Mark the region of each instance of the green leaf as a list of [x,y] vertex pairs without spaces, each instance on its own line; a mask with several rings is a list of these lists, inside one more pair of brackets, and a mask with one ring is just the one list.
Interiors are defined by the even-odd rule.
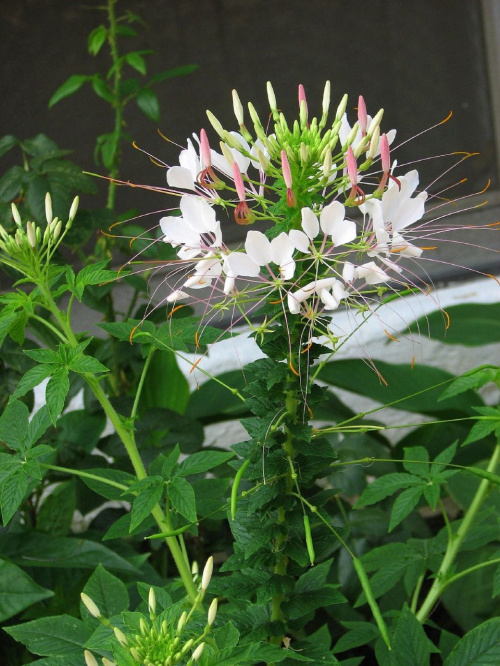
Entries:
[[3,524],[7,525],[22,503],[26,494],[28,487],[28,481],[23,469],[21,468],[10,475],[2,481],[1,489],[0,502]]
[[[121,580],[109,572],[100,564],[99,564],[88,580],[83,590],[96,604],[100,611],[103,617],[110,618],[124,611],[128,610],[129,604],[129,598],[126,586]],[[82,619],[92,617],[81,601],[80,608]]]
[[164,480],[160,477],[149,477],[138,482],[132,486],[132,490],[140,493],[134,500],[132,505],[131,516],[130,531],[134,530],[136,527],[142,523],[152,510],[159,502],[162,496],[164,487]]
[[298,594],[294,593],[290,600],[282,603],[286,616],[292,620],[300,618],[318,608],[324,608],[333,604],[346,603],[346,598],[340,593],[335,585],[326,584],[320,589],[311,590]]
[[26,372],[19,382],[17,387],[11,397],[11,402],[25,395],[29,391],[33,389],[53,373],[55,369],[53,365],[51,366],[43,364],[35,366]]
[[183,477],[193,474],[197,474],[206,472],[224,463],[233,458],[235,454],[231,452],[211,451],[204,450],[191,455],[180,463],[178,474]]
[[69,369],[75,372],[82,373],[87,373],[100,374],[109,372],[109,369],[92,356],[82,355],[71,360],[69,364]]
[[149,88],[144,88],[139,91],[136,97],[136,102],[140,110],[149,118],[155,122],[160,122],[160,107],[158,98],[155,92]]
[[213,638],[216,642],[219,649],[236,646],[240,636],[239,632],[232,622],[228,621],[227,624],[213,632]]
[[110,104],[112,104],[114,100],[113,95],[105,81],[98,75],[94,75],[92,78],[92,87],[96,95]]
[[458,642],[445,661],[443,666],[484,666],[488,665],[495,666],[500,663],[500,617],[495,617],[484,622],[470,631]]
[[447,344],[470,346],[480,346],[500,341],[500,303],[481,304],[473,303],[452,306],[446,309],[449,319],[449,328],[445,328],[447,320],[441,311],[436,311],[422,318],[411,324],[409,330],[416,332],[420,330],[428,330],[430,337],[441,341]]
[[75,482],[72,480],[58,484],[44,500],[37,517],[37,531],[49,533],[48,534],[64,536],[69,532],[76,507],[76,499]]
[[70,448],[90,453],[97,445],[101,435],[106,425],[106,418],[103,412],[99,412],[90,414],[85,410],[75,410],[63,414],[58,420],[58,443],[60,449]]
[[0,560],[0,622],[2,622],[41,600],[54,596],[54,592],[41,587],[21,569],[17,566],[4,560]]
[[[395,408],[434,416],[438,414],[448,415],[452,413],[460,412],[460,416],[473,413],[472,407],[481,403],[481,398],[471,391],[439,402],[444,382],[453,379],[453,375],[441,369],[423,365],[418,365],[412,368],[407,365],[394,365],[375,359],[369,367],[361,358],[352,360],[339,360],[326,364],[320,373],[318,378],[335,386],[358,393],[384,404],[390,403]],[[377,368],[378,374],[372,369],[372,365]]]
[[28,428],[29,411],[26,405],[19,401],[15,401],[8,404],[0,418],[0,440],[4,441],[9,448],[16,451],[24,449],[25,441]]
[[[429,477],[429,453],[424,447],[418,446],[412,447],[404,447],[404,458],[403,467],[410,473],[426,479]],[[410,461],[421,461],[419,462],[408,462]]]
[[174,477],[168,484],[167,490],[169,499],[173,507],[190,522],[196,523],[197,519],[195,493],[191,485],[183,477]]
[[58,418],[64,407],[65,400],[70,388],[67,368],[59,368],[52,376],[47,385],[46,390],[46,400],[52,422],[55,426]]
[[62,361],[60,353],[49,349],[38,348],[40,349],[27,349],[23,351],[26,355],[39,363],[61,365]]
[[102,47],[106,41],[108,34],[108,32],[105,26],[101,24],[91,31],[88,37],[88,50],[91,55],[97,55]]
[[81,481],[87,485],[93,491],[107,499],[112,500],[123,500],[123,488],[118,488],[105,482],[110,481],[127,488],[137,480],[132,474],[119,470],[111,468],[97,468],[85,470],[87,473],[97,477],[102,477],[102,481],[93,478],[81,477]]
[[68,615],[60,615],[40,618],[33,621],[5,628],[5,631],[17,641],[22,643],[34,654],[44,656],[62,656],[76,654],[82,654],[84,645],[92,633],[82,621]]
[[366,644],[379,637],[380,633],[376,625],[366,622],[353,621],[349,622],[341,622],[348,630],[347,634],[342,635],[335,645],[333,652],[343,652]]
[[298,579],[294,589],[294,594],[300,594],[314,590],[322,589],[326,583],[329,572],[333,562],[331,559],[309,569],[303,574]]
[[401,612],[397,620],[396,627],[392,641],[392,650],[394,659],[398,666],[425,666],[430,664],[430,656],[431,652],[440,652],[428,639],[421,624],[406,605]]
[[493,432],[500,428],[500,411],[494,409],[494,412],[488,420],[478,420],[472,427],[467,437],[461,445],[464,446],[482,439],[486,437]]
[[422,484],[421,486],[408,488],[401,493],[396,499],[393,506],[388,531],[390,532],[401,522],[408,516],[418,503],[423,491],[424,486]]
[[9,151],[20,143],[18,139],[13,135],[4,135],[0,140],[0,158]]
[[468,390],[477,390],[488,383],[497,381],[499,376],[499,369],[495,366],[481,366],[470,371],[459,377],[448,386],[443,392],[439,399],[442,400],[462,393]]
[[[50,426],[51,422],[50,414],[47,406],[43,405],[33,416],[29,423],[26,438],[26,444],[27,448],[31,448],[43,435]],[[29,455],[33,455],[31,451]]]
[[138,51],[128,53],[123,56],[124,60],[133,68],[141,74],[144,75],[146,74],[146,63],[144,59],[141,54],[152,53],[149,51],[144,51],[140,52]]
[[53,107],[59,101],[73,94],[80,89],[85,82],[91,80],[92,77],[85,75],[72,75],[57,89],[50,99],[48,104],[49,108]]
[[142,523],[137,526],[133,531],[130,527],[131,519],[131,514],[127,513],[116,520],[107,531],[102,538],[103,541],[125,537],[127,537],[138,534],[150,529],[155,524],[155,520],[151,514],[148,514]]
[[420,486],[422,482],[421,478],[408,473],[390,473],[378,478],[372,483],[366,487],[355,506],[367,506],[380,501],[400,490],[414,486]]
[[180,448],[178,444],[176,444],[173,450],[166,456],[162,465],[161,475],[165,480],[170,480],[171,475],[177,464],[180,454]]
[[151,79],[150,83],[156,83],[164,80],[170,78],[185,76],[196,71],[200,66],[196,64],[189,64],[180,66],[155,74]]
[[173,352],[166,350],[156,350],[147,372],[140,399],[139,408],[141,414],[151,408],[165,408],[173,410],[180,414],[184,413],[190,394],[190,389],[186,378],[179,367],[176,356]]
[[0,179],[0,201],[2,202],[9,203],[16,198],[22,187],[25,181],[26,173],[20,166],[15,165],[8,170],[6,172]]

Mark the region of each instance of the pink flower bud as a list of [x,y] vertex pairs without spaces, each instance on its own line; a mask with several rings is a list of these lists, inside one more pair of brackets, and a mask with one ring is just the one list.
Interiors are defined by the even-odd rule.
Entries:
[[354,188],[357,184],[357,163],[352,148],[349,146],[347,150],[346,158],[347,164],[347,171],[350,182]]
[[200,134],[201,154],[205,167],[211,166],[211,153],[208,138],[204,129],[201,129]]
[[388,173],[390,170],[390,150],[388,140],[385,133],[380,136],[380,150],[382,169],[384,173]]
[[305,118],[307,121],[308,113],[308,108],[307,103],[304,86],[300,84],[298,89],[298,93],[299,111],[302,112],[302,108],[304,107],[305,111]]
[[361,131],[363,136],[366,135],[367,123],[367,116],[366,105],[363,96],[360,95],[358,101],[358,117],[359,127]]
[[238,165],[235,160],[232,165],[233,171],[233,177],[236,189],[238,196],[240,202],[245,202],[246,198],[245,188],[240,170]]

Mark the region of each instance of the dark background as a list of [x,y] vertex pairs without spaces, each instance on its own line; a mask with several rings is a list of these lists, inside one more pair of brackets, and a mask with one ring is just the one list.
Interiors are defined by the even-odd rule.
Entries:
[[[358,94],[363,94],[372,115],[381,107],[386,108],[383,129],[398,128],[396,144],[443,120],[451,110],[454,118],[393,153],[401,163],[454,151],[480,152],[446,177],[434,189],[441,189],[467,175],[468,183],[450,194],[457,196],[479,191],[490,178],[495,189],[498,183],[480,4],[472,0],[419,0],[409,3],[398,0],[162,0],[120,0],[115,7],[118,14],[129,8],[146,21],[137,38],[122,39],[121,50],[152,49],[157,53],[148,59],[148,74],[194,62],[200,68],[190,76],[164,81],[155,87],[162,106],[161,132],[184,146],[187,136],[205,126],[215,146],[217,137],[206,121],[205,111],[208,107],[230,130],[236,125],[232,110],[231,90],[236,87],[244,104],[250,99],[264,118],[267,112],[266,80],[272,81],[280,108],[292,118],[297,112],[297,84],[305,84],[311,115],[319,115],[325,79],[331,79],[333,109],[346,91],[350,96],[348,109],[354,119]],[[96,135],[113,129],[109,107],[86,86],[49,110],[47,104],[52,94],[71,74],[92,74],[110,67],[106,46],[96,58],[87,53],[87,34],[106,18],[95,0],[0,0],[0,72],[2,103],[0,135],[13,134],[24,140],[42,131],[63,147],[74,150],[72,159],[88,171],[106,172],[94,164],[93,152]],[[160,139],[156,125],[132,105],[126,109],[127,130],[138,145],[170,164],[178,164],[178,148]],[[124,149],[121,176],[128,181],[164,186],[166,173],[128,145]],[[134,207],[141,213],[159,210],[173,204],[161,195],[123,188],[118,192],[117,212]],[[449,158],[418,163],[423,188],[454,163]],[[475,265],[497,270],[497,259],[478,251]],[[484,219],[489,222],[497,220],[498,210],[491,208]],[[2,158],[1,170],[20,156],[9,155]]]

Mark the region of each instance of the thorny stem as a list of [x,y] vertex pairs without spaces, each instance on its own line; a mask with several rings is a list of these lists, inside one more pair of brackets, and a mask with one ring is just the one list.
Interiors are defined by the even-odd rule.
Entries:
[[[416,616],[420,622],[424,622],[428,617],[441,595],[445,588],[457,576],[451,576],[451,570],[456,557],[468,532],[475,520],[480,508],[486,497],[491,487],[491,482],[487,479],[483,479],[480,483],[475,495],[457,530],[448,543],[446,551],[433,583]],[[487,472],[494,473],[500,461],[500,444],[497,444],[487,468]]]

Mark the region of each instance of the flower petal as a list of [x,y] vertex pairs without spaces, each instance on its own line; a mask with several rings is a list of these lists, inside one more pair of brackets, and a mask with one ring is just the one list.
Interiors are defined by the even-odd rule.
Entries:
[[[303,231],[293,229],[289,232],[289,236],[295,248],[301,252],[306,253],[310,253],[310,239]],[[319,224],[318,227],[319,230]]]
[[319,223],[317,218],[313,211],[309,208],[302,208],[301,214],[302,220],[302,228],[309,239],[313,240],[319,233]]
[[185,195],[181,197],[180,208],[182,215],[186,222],[191,228],[199,233],[212,232],[216,230],[217,226],[216,214],[212,207],[203,199],[190,195]]
[[260,272],[260,266],[255,262],[245,252],[232,252],[226,256],[224,260],[224,271],[226,275],[234,277],[240,276],[249,277],[257,277]]
[[334,201],[328,205],[321,211],[320,218],[320,224],[322,231],[326,234],[331,234],[336,226],[345,219],[345,209],[344,205],[337,201]]
[[261,232],[255,230],[251,230],[247,233],[247,237],[245,243],[245,250],[252,260],[260,266],[265,266],[271,262],[271,244],[267,237]]
[[190,170],[180,166],[175,166],[167,169],[167,182],[170,187],[184,189],[195,190],[195,180]]

